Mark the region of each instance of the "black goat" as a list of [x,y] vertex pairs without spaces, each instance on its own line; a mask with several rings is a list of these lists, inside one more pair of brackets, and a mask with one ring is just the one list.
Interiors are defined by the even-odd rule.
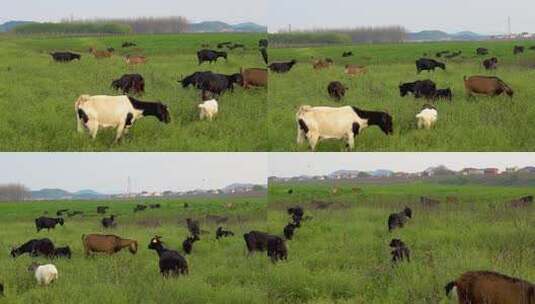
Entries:
[[231,231],[230,231],[222,230],[224,229],[220,226],[219,226],[216,231],[216,239],[219,239],[223,237],[227,237],[234,236],[234,233]]
[[49,231],[50,229],[54,229],[57,224],[59,224],[62,226],[64,225],[64,221],[63,218],[51,218],[42,216],[36,219],[35,220],[35,224],[37,231],[38,232],[43,229],[47,229]]
[[199,240],[200,239],[196,236],[191,236],[189,237],[188,237],[183,241],[182,246],[183,249],[186,254],[191,254],[193,248],[193,244],[194,242]]
[[115,216],[113,214],[108,218],[102,218],[101,222],[103,227],[106,228],[115,228],[117,224],[115,221]]
[[72,254],[69,246],[64,246],[66,247],[58,247],[54,249],[54,257],[58,258],[60,257],[64,257],[70,259]]
[[30,256],[35,257],[41,255],[47,257],[53,257],[55,248],[51,240],[47,238],[41,239],[33,239],[16,248],[12,248],[10,255],[14,258],[27,252]]
[[279,73],[285,73],[289,72],[292,68],[297,62],[294,58],[293,60],[292,60],[288,62],[277,62],[271,63],[268,67],[272,72]]
[[389,245],[393,250],[391,252],[392,258],[392,262],[394,263],[401,262],[405,260],[410,263],[410,251],[408,247],[406,246],[404,242],[399,239],[392,239]]
[[402,228],[407,220],[411,218],[412,218],[412,210],[408,207],[407,206],[404,210],[398,213],[394,213],[389,216],[388,221],[388,228],[389,232],[397,228]]
[[148,248],[149,249],[157,251],[159,258],[159,263],[160,273],[164,276],[172,275],[175,276],[188,274],[188,265],[186,259],[176,251],[165,248],[160,240],[162,238],[159,236],[154,236],[149,243]]

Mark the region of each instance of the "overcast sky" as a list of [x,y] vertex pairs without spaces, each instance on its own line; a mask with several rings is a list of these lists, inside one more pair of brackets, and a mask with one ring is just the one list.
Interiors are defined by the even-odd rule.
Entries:
[[76,19],[84,19],[97,17],[102,18],[148,16],[183,16],[194,22],[219,20],[231,23],[254,22],[266,24],[267,0],[204,0],[200,1],[190,0],[94,0],[87,1],[69,0],[20,0],[12,1],[4,0],[1,5],[0,16],[0,22],[11,20],[50,21],[59,21],[72,16]]
[[438,1],[416,0],[269,0],[268,7],[268,26],[271,33],[292,24],[293,29],[304,29],[334,27],[374,26],[383,25],[402,25],[412,32],[427,29],[436,29],[451,32],[455,32],[468,30],[485,34],[507,33],[507,17],[511,15],[513,32],[520,32],[524,31],[535,32],[535,0],[452,0]]
[[369,153],[269,153],[269,176],[288,177],[302,175],[319,175],[328,174],[339,169],[366,171],[381,169],[386,169],[394,171],[415,172],[424,170],[432,166],[444,165],[451,169],[457,170],[467,167],[483,168],[488,167],[495,167],[502,170],[508,167],[515,166],[522,167],[535,165],[535,153],[378,153],[373,152]]
[[59,188],[70,191],[76,191],[84,189],[90,189],[106,193],[120,193],[126,191],[128,176],[132,181],[132,191],[150,191],[208,189],[222,188],[232,183],[244,183],[267,184],[267,153],[261,153],[0,153],[0,184],[16,182],[24,184],[32,190],[37,190],[43,188]]

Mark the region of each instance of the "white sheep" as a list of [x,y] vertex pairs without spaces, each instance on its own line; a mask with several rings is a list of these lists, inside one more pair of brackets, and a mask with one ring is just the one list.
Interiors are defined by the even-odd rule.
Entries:
[[35,277],[39,285],[43,285],[45,286],[58,279],[58,271],[56,267],[52,264],[41,265],[37,263],[33,262],[29,267],[28,269],[29,271],[33,271],[35,273]]
[[424,107],[421,111],[421,112],[416,115],[417,121],[417,125],[420,130],[422,128],[429,129],[436,123],[438,114],[436,109],[433,107],[428,107],[424,106]]
[[218,104],[217,100],[213,99],[205,101],[204,102],[198,105],[198,106],[200,110],[200,119],[202,120],[207,117],[210,121],[217,115],[218,111]]

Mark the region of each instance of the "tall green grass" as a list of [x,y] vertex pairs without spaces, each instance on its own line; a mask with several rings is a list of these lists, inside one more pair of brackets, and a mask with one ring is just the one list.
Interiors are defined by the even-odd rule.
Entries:
[[[253,229],[265,231],[266,217],[266,199],[261,197],[243,197],[245,198],[173,200],[153,201],[162,204],[161,209],[152,209],[134,214],[132,210],[136,203],[148,203],[139,201],[109,202],[38,202],[11,204],[0,204],[0,219],[2,226],[0,233],[0,282],[4,283],[6,296],[0,299],[1,303],[221,303],[267,303],[268,278],[267,271],[273,266],[264,253],[247,257],[242,234]],[[48,287],[38,287],[31,273],[25,270],[33,259],[43,263],[49,262],[43,258],[31,258],[26,255],[13,259],[8,255],[12,246],[21,244],[29,239],[49,237],[57,246],[69,245],[74,254],[71,260],[59,259],[53,261],[59,272],[59,279]],[[184,220],[187,216],[201,220],[201,229],[210,233],[201,235],[201,241],[195,243],[192,254],[187,256],[190,272],[188,276],[165,279],[159,273],[157,253],[147,248],[150,239],[154,234],[162,235],[167,247],[182,251],[181,244],[188,234]],[[138,253],[133,256],[126,249],[112,256],[98,255],[88,258],[84,256],[81,235],[90,233],[112,233],[123,237],[136,239],[139,243]],[[43,231],[36,233],[33,219],[47,211],[50,215],[63,208],[85,211],[85,217],[66,217],[64,226],[59,226],[49,232]],[[229,221],[222,226],[233,231],[236,236],[215,241],[216,224],[205,220],[207,215],[229,216]],[[113,230],[104,230],[100,224],[101,216],[96,214],[97,205],[107,205],[111,207],[107,214],[118,214],[118,227]],[[224,204],[230,202],[234,203],[234,209],[225,209]],[[190,207],[185,210],[183,202],[188,202]]]
[[[353,105],[366,110],[386,111],[394,117],[394,136],[386,136],[376,127],[369,128],[356,138],[355,151],[531,151],[535,146],[535,140],[530,134],[529,122],[535,118],[535,109],[530,98],[535,95],[535,90],[530,82],[535,74],[535,52],[529,50],[523,55],[513,56],[512,49],[515,44],[530,46],[528,42],[444,42],[438,43],[378,44],[370,45],[343,45],[323,47],[293,48],[282,48],[272,49],[270,55],[273,61],[296,59],[299,63],[287,74],[271,74],[269,92],[270,111],[268,120],[269,142],[271,151],[309,151],[308,145],[296,145],[296,128],[295,115],[300,105],[325,106]],[[416,100],[412,96],[401,98],[398,87],[400,83],[428,78],[436,82],[439,88],[453,88],[453,102],[439,101],[435,104],[438,110],[438,123],[432,130],[417,130],[415,117],[426,100]],[[515,90],[515,98],[499,97],[495,98],[479,97],[470,100],[466,96],[462,77],[479,74],[499,76]],[[415,60],[423,56],[434,57],[439,50],[462,51],[462,56],[454,59],[438,59],[446,62],[447,71],[424,72],[416,74]],[[340,81],[349,88],[345,98],[339,103],[329,98],[326,88],[330,81]],[[343,74],[344,66],[349,63],[362,65],[368,67],[368,74],[360,77],[350,77]],[[312,68],[311,60],[326,57],[334,59],[335,65],[329,69],[316,71]],[[339,141],[321,141],[317,151],[343,151],[346,145]],[[481,61],[492,56],[498,56],[500,63],[497,71],[488,73],[482,68]],[[480,46],[487,47],[490,51],[489,56],[477,57],[474,50]],[[341,58],[343,51],[353,51],[354,57]]]
[[[271,274],[270,303],[458,303],[447,298],[443,287],[462,273],[471,270],[492,270],[535,282],[535,233],[532,228],[535,223],[534,209],[512,210],[505,206],[506,201],[535,191],[532,187],[449,186],[424,183],[386,185],[362,185],[347,183],[334,185],[322,183],[270,184],[269,197],[268,226],[271,232],[282,234],[282,229],[289,220],[285,208],[297,205],[304,207],[306,215],[313,216],[312,220],[304,222],[301,228],[297,229],[293,240],[288,241],[289,252],[288,261],[278,264]],[[401,238],[411,249],[411,262],[394,266],[391,262],[389,243],[392,238]],[[413,217],[404,228],[389,233],[387,229],[387,219],[390,213],[398,212],[408,205],[413,209]],[[433,209],[422,208],[417,201],[420,194],[443,200],[440,207]],[[314,210],[312,201],[337,202],[332,208]],[[457,197],[459,202],[448,205],[444,201],[447,196]],[[332,194],[332,187],[338,188],[337,194]],[[288,189],[293,189],[293,194],[288,194]]]
[[[0,120],[0,150],[6,151],[267,151],[267,132],[266,128],[267,94],[266,89],[253,89],[245,90],[239,87],[219,98],[219,115],[214,122],[200,121],[197,105],[200,101],[200,95],[197,89],[183,89],[177,80],[196,71],[210,70],[225,74],[238,73],[241,67],[260,67],[264,65],[256,46],[263,34],[184,34],[180,35],[141,35],[90,37],[52,37],[32,36],[28,37],[0,36]],[[100,130],[96,140],[92,141],[88,135],[77,133],[74,103],[79,95],[121,95],[110,87],[111,81],[126,73],[140,73],[146,80],[146,94],[139,99],[153,101],[159,100],[168,105],[171,113],[171,123],[166,125],[151,117],[138,121],[121,144],[113,145],[114,130]],[[228,62],[221,60],[217,63],[198,66],[196,55],[202,44],[210,44],[214,49],[217,42],[232,41],[246,44],[247,50],[230,50]],[[64,64],[53,62],[48,52],[61,50],[69,50],[82,53],[82,60]],[[96,59],[87,51],[92,45],[100,50],[113,46],[117,51],[111,59]],[[148,64],[128,68],[123,58],[127,54],[142,54],[149,58]],[[138,47],[122,49],[122,41],[134,41]]]

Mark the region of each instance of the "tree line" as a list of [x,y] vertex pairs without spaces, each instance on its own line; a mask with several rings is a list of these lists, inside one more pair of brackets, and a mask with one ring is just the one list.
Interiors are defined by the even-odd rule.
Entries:
[[28,188],[21,184],[2,184],[4,185],[0,185],[0,201],[22,201],[27,200],[31,198],[31,192]]

